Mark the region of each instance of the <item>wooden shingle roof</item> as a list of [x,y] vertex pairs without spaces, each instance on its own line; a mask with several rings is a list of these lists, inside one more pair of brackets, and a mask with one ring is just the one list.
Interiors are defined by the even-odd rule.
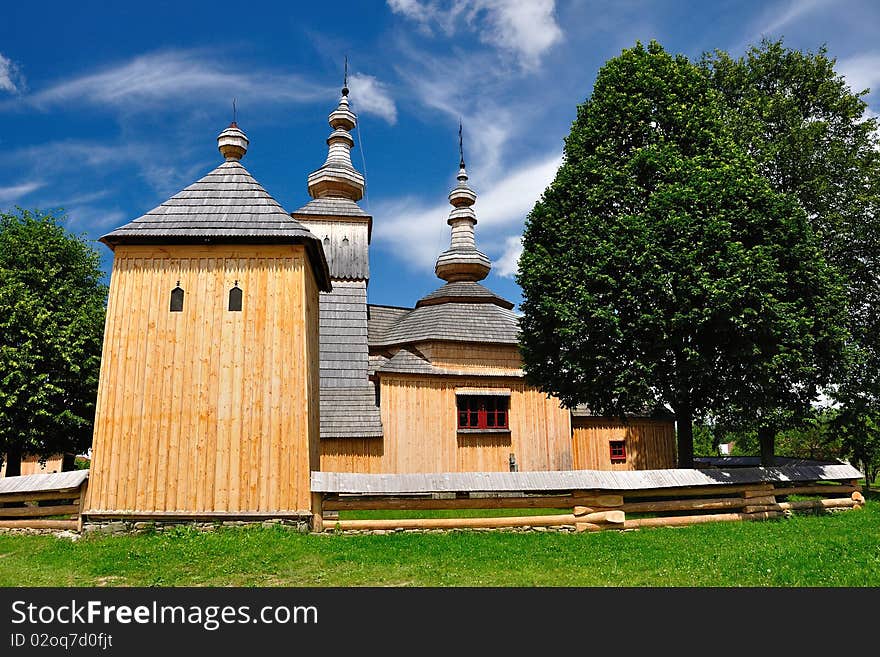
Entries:
[[225,162],[202,178],[142,216],[99,238],[111,248],[119,244],[165,244],[252,243],[270,244],[301,243],[306,246],[320,290],[330,290],[329,271],[321,243],[312,233],[291,217],[236,159]]
[[439,304],[419,307],[402,316],[391,326],[381,333],[377,330],[371,332],[377,337],[374,342],[371,335],[370,346],[375,347],[399,345],[435,340],[465,342],[503,344],[518,344],[519,323],[517,315],[510,310],[491,303],[446,302]]
[[441,303],[448,301],[455,301],[461,303],[492,303],[506,309],[510,310],[514,307],[513,303],[499,296],[479,283],[471,281],[458,281],[448,283],[423,297],[417,302],[416,307]]

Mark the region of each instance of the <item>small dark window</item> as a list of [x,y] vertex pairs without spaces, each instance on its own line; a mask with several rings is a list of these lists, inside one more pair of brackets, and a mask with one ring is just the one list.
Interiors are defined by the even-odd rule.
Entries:
[[241,288],[238,287],[238,283],[236,280],[234,287],[230,289],[229,293],[228,308],[229,311],[235,311],[239,312],[242,311],[242,302],[243,294]]
[[617,440],[615,441],[610,441],[610,458],[612,462],[627,461],[625,440]]
[[182,312],[184,300],[184,291],[180,286],[179,280],[176,287],[171,291],[170,300],[170,312]]
[[457,400],[458,429],[508,429],[508,406],[509,398],[505,396],[475,395],[458,395]]

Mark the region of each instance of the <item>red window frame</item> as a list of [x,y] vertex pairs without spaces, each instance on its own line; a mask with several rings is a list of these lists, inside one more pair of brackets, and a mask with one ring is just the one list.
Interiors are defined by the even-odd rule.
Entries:
[[504,430],[509,428],[509,397],[500,395],[457,395],[457,425],[459,430],[471,430],[476,429],[495,430],[499,429]]
[[613,440],[609,442],[610,458],[612,462],[625,461],[627,457],[625,440]]

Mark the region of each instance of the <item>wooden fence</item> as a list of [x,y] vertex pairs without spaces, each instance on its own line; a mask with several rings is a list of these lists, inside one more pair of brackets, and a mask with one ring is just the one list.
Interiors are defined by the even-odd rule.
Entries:
[[[718,483],[701,486],[662,486],[629,490],[573,490],[563,493],[539,494],[509,491],[493,493],[460,492],[454,496],[447,493],[388,494],[317,491],[313,493],[313,531],[538,527],[568,527],[578,531],[616,530],[779,518],[795,512],[825,512],[838,509],[859,509],[865,503],[857,479],[760,481],[730,484]],[[553,514],[507,516],[382,519],[349,519],[336,517],[339,512],[366,510],[411,512],[416,515],[422,511],[542,509],[561,511]],[[793,496],[809,498],[792,500]]]
[[62,473],[25,475],[0,479],[0,528],[17,528],[67,530],[81,531],[81,515],[87,483],[88,471],[73,471]]

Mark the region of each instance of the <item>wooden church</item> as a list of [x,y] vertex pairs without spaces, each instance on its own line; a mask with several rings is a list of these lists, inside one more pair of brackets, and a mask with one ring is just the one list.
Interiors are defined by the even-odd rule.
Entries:
[[475,196],[462,156],[456,185],[450,193],[451,245],[437,259],[435,271],[443,283],[409,308],[367,304],[372,217],[359,208],[365,180],[350,162],[356,118],[345,88],[329,119],[328,155],[323,165],[307,177],[311,202],[290,214],[240,164],[249,142],[235,122],[218,135],[223,164],[146,214],[100,238],[114,251],[85,515],[112,517],[304,516],[310,514],[310,475],[313,470],[374,473],[596,469],[646,469],[675,467],[673,423],[669,419],[592,417],[585,409],[568,410],[524,380],[518,348],[518,321],[512,304],[482,285],[492,265],[475,243]]

